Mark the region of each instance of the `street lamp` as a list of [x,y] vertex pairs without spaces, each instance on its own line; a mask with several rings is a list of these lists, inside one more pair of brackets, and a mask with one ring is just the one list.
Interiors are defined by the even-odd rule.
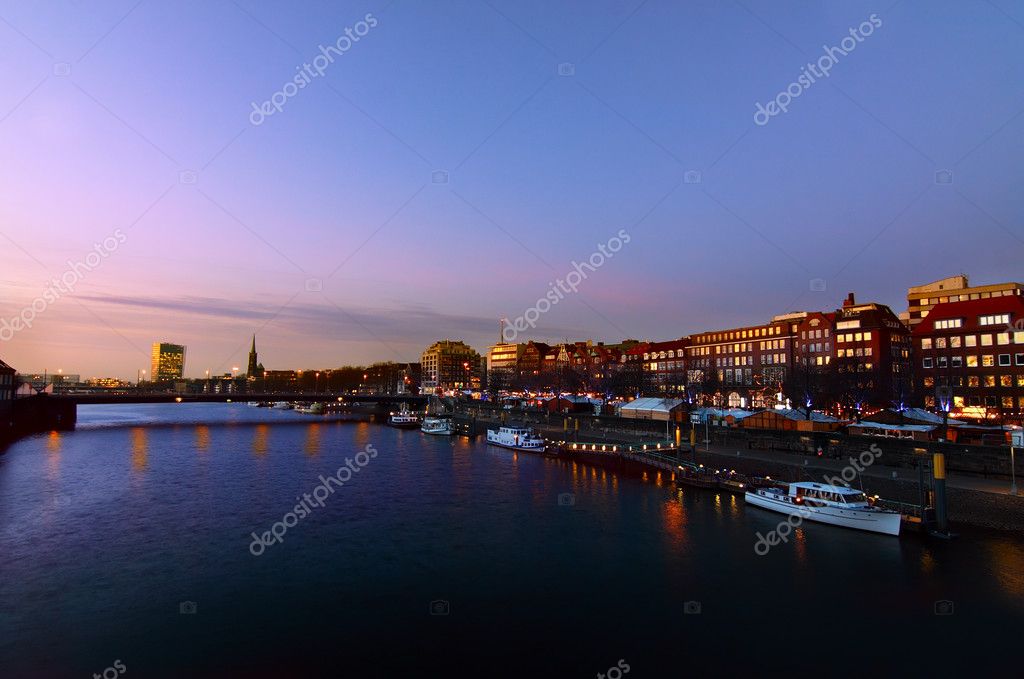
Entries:
[[315,376],[315,383],[314,394],[318,393],[318,384],[320,373],[316,371]]

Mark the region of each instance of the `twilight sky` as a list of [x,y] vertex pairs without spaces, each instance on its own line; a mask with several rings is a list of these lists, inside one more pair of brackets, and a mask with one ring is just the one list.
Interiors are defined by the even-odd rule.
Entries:
[[[0,357],[23,372],[56,371],[135,378],[155,340],[187,344],[189,376],[243,366],[253,331],[266,368],[312,368],[385,360],[413,360],[437,338],[461,338],[482,350],[497,338],[499,317],[520,317],[573,269],[624,229],[630,240],[517,339],[665,340],[695,331],[755,323],[795,309],[835,309],[849,290],[904,311],[906,287],[966,271],[975,283],[1019,280],[1024,240],[1024,3],[1008,0],[843,2],[482,0],[419,2],[408,0],[291,3],[223,0],[66,2],[1,0],[0,16],[0,324],[9,322],[40,297],[32,327],[0,334]],[[880,23],[817,79],[761,126],[753,115],[847,38],[874,14]],[[255,126],[250,115],[340,37],[345,51],[305,68],[304,85]],[[43,292],[77,263],[73,291]],[[448,172],[448,183],[433,182],[436,169]]]

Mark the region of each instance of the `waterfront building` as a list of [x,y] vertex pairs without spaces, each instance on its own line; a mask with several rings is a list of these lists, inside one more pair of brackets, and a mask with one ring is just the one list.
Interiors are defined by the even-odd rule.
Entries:
[[806,318],[806,312],[776,316],[767,324],[699,333],[689,336],[689,345],[685,347],[686,377],[687,392],[693,399],[716,406],[741,407],[767,407],[774,403],[774,394],[778,393],[791,373],[794,364],[793,341],[801,324]]
[[421,393],[432,394],[438,391],[447,391],[474,388],[479,388],[482,380],[483,362],[479,353],[463,342],[446,339],[434,343],[423,352],[421,358]]
[[909,288],[907,292],[908,309],[904,320],[912,329],[920,323],[937,304],[984,299],[1007,296],[1021,296],[1024,292],[1024,283],[1011,282],[970,287],[968,277],[965,273],[922,285]]
[[151,381],[158,382],[178,380],[183,378],[186,352],[186,347],[182,345],[156,342],[152,346],[151,369]]
[[530,341],[524,345],[519,361],[519,371],[521,376],[527,380],[538,377],[545,368],[546,357],[551,353],[552,347],[545,343]]
[[131,383],[118,378],[108,377],[99,377],[95,378],[89,378],[85,383],[88,387],[111,388],[118,388],[131,386]]
[[639,361],[643,374],[643,383],[651,393],[686,397],[686,350],[690,343],[690,339],[685,337],[677,340],[638,344],[626,354],[626,362]]
[[1019,422],[1024,411],[1024,297],[1011,294],[973,300],[941,303],[935,305],[913,331],[915,381],[925,406],[947,412],[955,417],[1009,420]]
[[490,347],[487,356],[487,369],[489,374],[492,371],[502,371],[518,375],[519,365],[526,347],[526,343],[507,343],[501,342]]
[[839,310],[829,315],[833,320],[833,337],[832,356],[837,394],[846,401],[840,404],[859,412],[867,406],[894,407],[899,408],[909,405],[912,388],[911,358],[912,344],[910,331],[887,305],[873,302],[862,304],[856,304],[854,293],[850,293]]

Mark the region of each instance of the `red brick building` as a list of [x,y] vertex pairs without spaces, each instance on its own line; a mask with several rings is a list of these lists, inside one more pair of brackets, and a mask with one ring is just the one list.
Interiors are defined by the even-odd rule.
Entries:
[[947,408],[954,417],[1020,420],[1024,407],[1024,299],[1016,295],[965,301],[938,303],[914,329],[915,382],[925,407],[940,409]]
[[818,381],[815,407],[837,407],[858,411],[871,406],[885,407],[907,405],[912,391],[910,356],[911,347],[910,332],[888,306],[873,302],[857,305],[854,294],[850,293],[839,310],[830,313],[808,312],[800,324],[795,342],[797,363],[803,374],[809,373]]
[[644,377],[644,383],[651,392],[666,395],[686,395],[686,350],[690,342],[689,337],[663,342],[646,343],[635,347],[628,352],[629,360],[640,361]]
[[769,405],[770,394],[777,393],[793,366],[793,341],[797,331],[806,314],[802,312],[775,317],[768,324],[690,335],[686,352],[687,390],[690,396],[701,402],[732,407]]

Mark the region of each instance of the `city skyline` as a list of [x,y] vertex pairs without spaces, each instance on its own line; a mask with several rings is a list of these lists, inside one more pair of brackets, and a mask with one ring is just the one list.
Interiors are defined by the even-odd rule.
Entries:
[[[3,4],[0,32],[21,69],[0,75],[0,143],[11,160],[0,172],[12,198],[1,207],[3,319],[13,318],[70,269],[74,292],[56,294],[29,327],[0,344],[0,357],[23,372],[64,371],[132,379],[149,364],[149,346],[164,338],[190,347],[188,377],[244,366],[253,331],[268,367],[289,368],[417,360],[425,345],[447,336],[483,350],[497,338],[499,317],[518,318],[622,230],[631,238],[515,341],[671,339],[712,328],[764,322],[778,312],[837,308],[848,291],[904,312],[906,288],[965,271],[975,284],[1019,279],[1020,214],[1021,102],[1011,89],[993,84],[1021,79],[1020,18],[1000,5],[938,6],[923,19],[901,2],[884,8],[861,2],[835,7],[706,4],[684,8],[648,3],[588,14],[535,3],[430,10],[382,2],[285,11],[249,2],[188,9],[179,18],[158,5],[125,3],[98,9],[33,10]],[[856,30],[856,46],[770,120],[754,113]],[[256,124],[252,115],[303,70],[308,82]],[[878,16],[870,35],[860,26]]]

